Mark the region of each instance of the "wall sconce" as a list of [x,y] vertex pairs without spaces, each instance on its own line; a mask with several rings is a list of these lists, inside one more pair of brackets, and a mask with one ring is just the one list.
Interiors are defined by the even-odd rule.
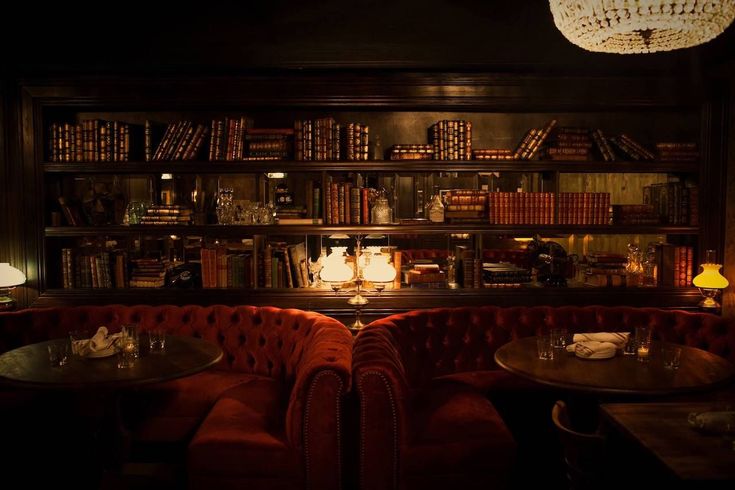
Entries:
[[11,310],[15,307],[15,301],[10,294],[15,287],[23,284],[26,282],[26,278],[25,274],[16,268],[9,265],[9,263],[0,263],[0,311]]
[[706,261],[701,264],[702,272],[693,278],[693,284],[699,288],[700,292],[704,298],[699,304],[701,308],[709,310],[716,310],[720,308],[720,304],[715,299],[718,293],[729,285],[728,281],[719,271],[722,265],[716,263],[716,254],[714,250],[706,250]]

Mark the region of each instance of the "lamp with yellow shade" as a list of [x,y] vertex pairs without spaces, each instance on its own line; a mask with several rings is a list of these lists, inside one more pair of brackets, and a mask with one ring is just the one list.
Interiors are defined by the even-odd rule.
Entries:
[[24,284],[26,281],[26,277],[24,273],[7,263],[0,263],[0,311],[14,309],[15,301],[10,294],[15,287]]
[[693,284],[698,287],[704,299],[699,303],[699,307],[710,310],[715,310],[720,308],[720,304],[715,299],[718,293],[729,285],[728,281],[719,271],[722,265],[716,263],[716,254],[714,250],[707,250],[705,262],[701,264],[702,272],[693,278]]

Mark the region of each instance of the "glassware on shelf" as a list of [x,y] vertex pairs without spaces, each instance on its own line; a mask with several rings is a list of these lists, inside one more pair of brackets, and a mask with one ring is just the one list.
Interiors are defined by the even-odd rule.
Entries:
[[371,213],[371,224],[393,224],[393,211],[389,204],[385,189],[381,189],[374,201]]
[[642,262],[642,272],[641,285],[645,287],[657,287],[656,267],[657,263],[656,256],[656,243],[652,242],[647,245],[645,256]]
[[141,223],[141,218],[145,215],[147,207],[146,202],[142,201],[131,201],[127,204],[123,218],[123,225],[137,225]]
[[628,248],[626,270],[626,282],[627,286],[638,286],[642,285],[644,268],[643,263],[643,255],[638,245],[636,244],[628,244]]
[[233,188],[221,188],[218,193],[216,213],[218,224],[229,225],[235,223],[235,208],[233,198]]
[[426,214],[430,222],[443,223],[445,220],[445,207],[440,194],[437,187],[435,188],[434,193],[427,205],[427,212]]

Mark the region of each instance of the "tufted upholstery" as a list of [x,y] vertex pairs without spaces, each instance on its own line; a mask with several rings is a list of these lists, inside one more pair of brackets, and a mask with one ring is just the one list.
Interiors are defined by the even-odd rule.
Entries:
[[[487,306],[420,310],[390,316],[373,322],[358,334],[353,351],[353,378],[360,404],[360,486],[363,490],[386,488],[440,488],[441,482],[452,481],[457,488],[471,488],[475,485],[489,485],[512,464],[513,442],[490,403],[483,407],[480,395],[494,390],[540,388],[496,368],[493,358],[496,350],[509,340],[533,335],[557,327],[565,327],[571,332],[632,330],[639,325],[650,325],[656,338],[705,349],[735,362],[735,329],[720,317],[708,314],[650,308],[616,307],[504,307]],[[483,470],[472,463],[478,458],[486,462]],[[426,442],[427,433],[436,447]],[[477,433],[483,431],[486,437],[478,438]],[[462,424],[475,428],[466,430]],[[449,410],[452,416],[443,415]]]
[[[0,314],[0,352],[45,339],[66,336],[70,330],[86,329],[93,333],[102,324],[115,333],[124,323],[139,323],[143,331],[162,326],[169,334],[198,337],[221,346],[225,355],[214,370],[159,385],[145,391],[144,404],[149,412],[141,423],[140,437],[150,440],[189,437],[197,430],[189,448],[189,462],[195,487],[257,486],[264,477],[269,485],[298,488],[338,488],[340,484],[339,423],[342,397],[349,390],[352,336],[341,323],[317,313],[270,307],[236,306],[134,306],[109,305],[25,310]],[[261,474],[273,455],[267,449],[267,441],[274,438],[281,442],[284,464],[292,465],[288,471],[274,467],[271,475]],[[262,410],[265,405],[270,416],[281,414],[259,423],[252,416],[252,411]],[[233,468],[222,474],[219,464],[225,460],[234,461]],[[242,432],[258,435],[250,444],[242,444]],[[223,419],[231,423],[231,429],[221,434]],[[218,447],[211,446],[212,433],[217,433]],[[257,479],[247,472],[259,466]],[[249,465],[237,464],[240,458],[249,458]],[[217,451],[226,447],[226,454],[217,456]]]

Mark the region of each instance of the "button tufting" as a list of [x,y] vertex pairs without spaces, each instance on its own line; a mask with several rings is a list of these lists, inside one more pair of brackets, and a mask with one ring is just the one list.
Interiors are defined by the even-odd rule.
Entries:
[[243,334],[241,334],[238,339],[240,345],[244,345],[246,343],[247,339],[247,337]]
[[265,346],[266,342],[266,340],[264,336],[260,336],[258,342],[261,347]]
[[252,321],[254,325],[259,325],[262,321],[261,317],[258,315],[256,315],[252,317]]

